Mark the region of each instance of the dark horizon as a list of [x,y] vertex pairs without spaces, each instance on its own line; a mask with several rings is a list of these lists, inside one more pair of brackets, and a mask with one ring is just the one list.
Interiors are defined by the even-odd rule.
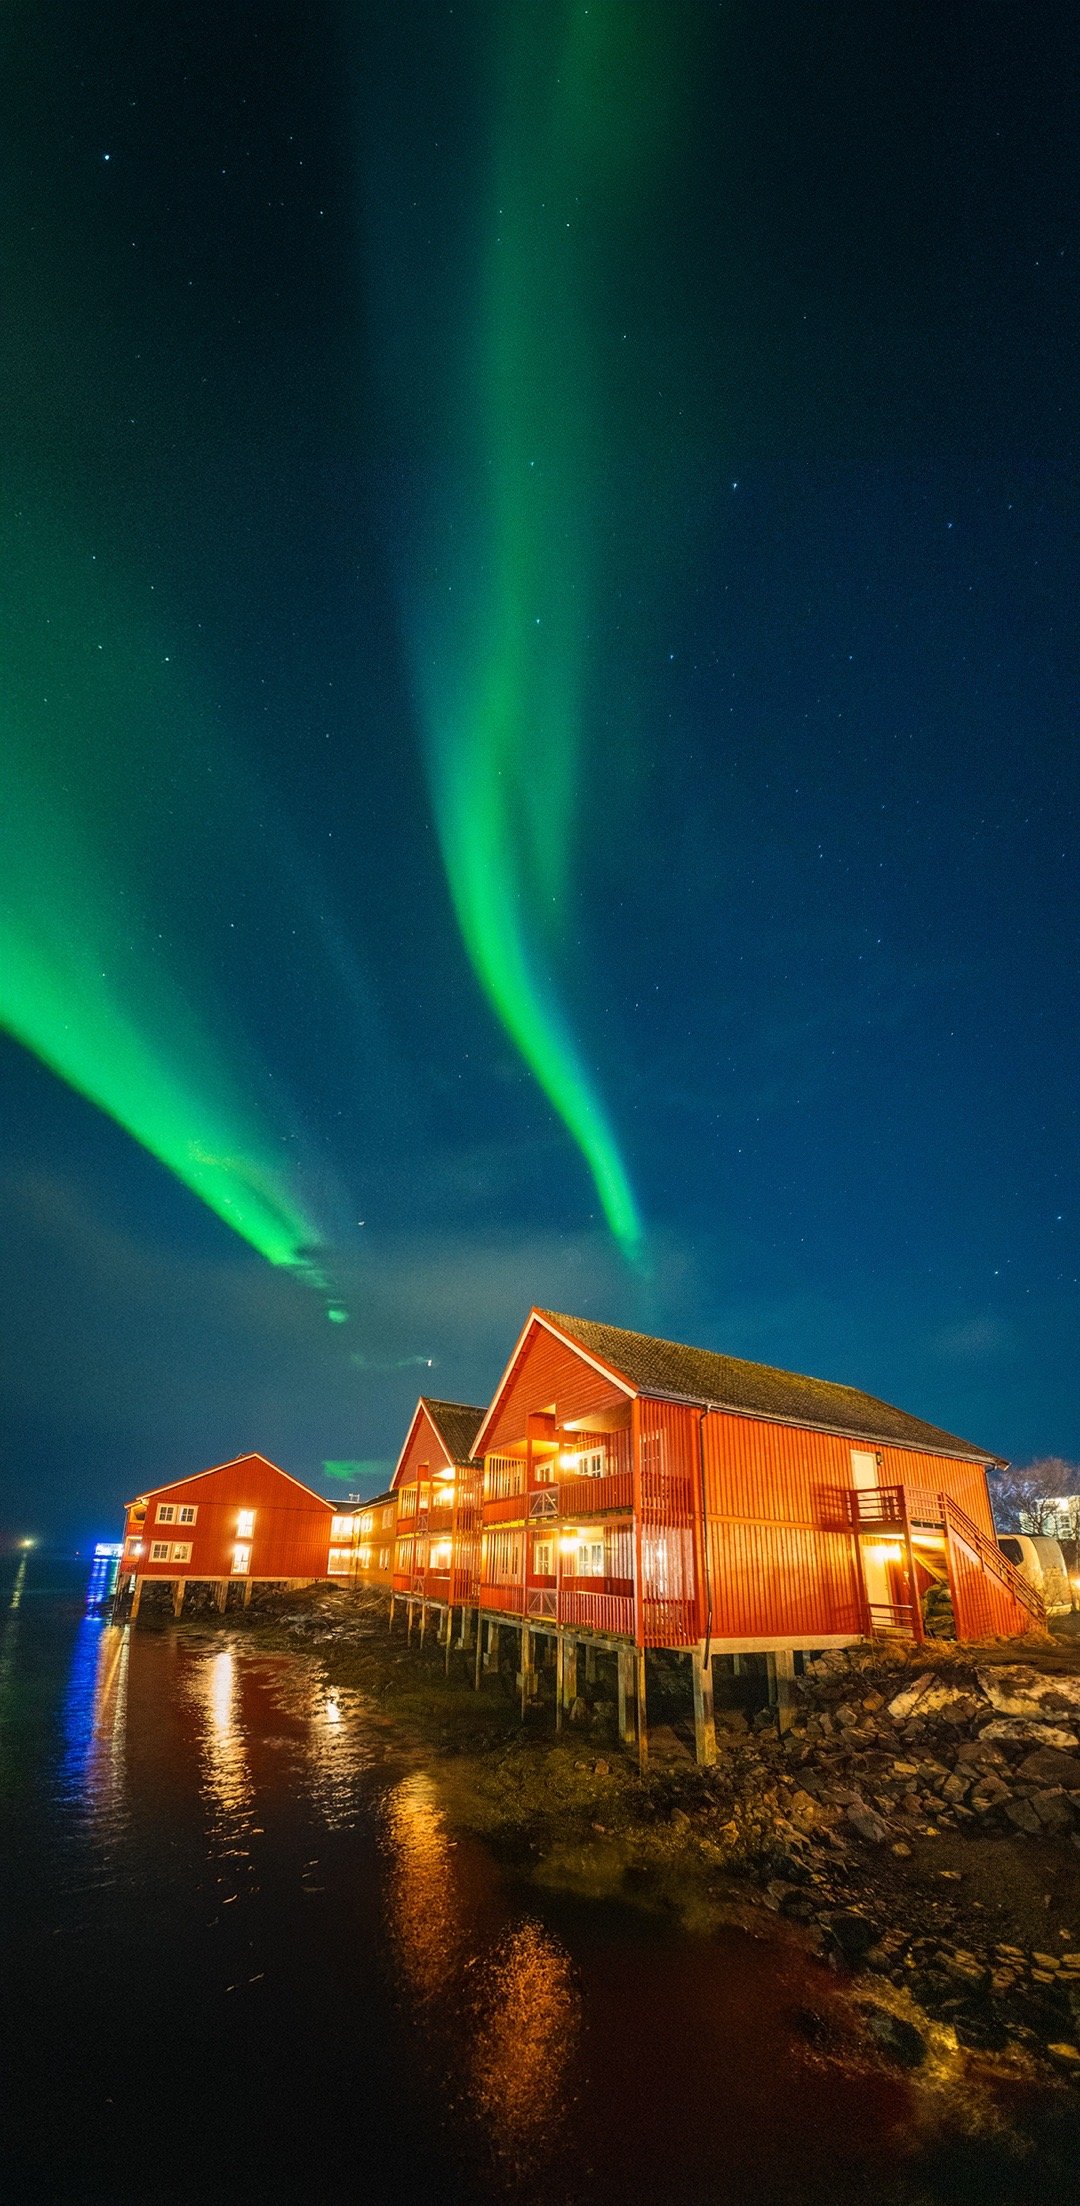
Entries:
[[1057,4],[718,7],[696,0],[531,9],[479,1],[174,13],[149,6],[20,14],[5,25],[8,786],[0,848],[0,1261],[4,1354],[0,1524],[70,1547],[109,1534],[131,1492],[255,1448],[327,1494],[384,1484],[418,1393],[487,1400],[532,1302],[860,1387],[1009,1459],[1080,1458],[1077,972],[1077,75],[1076,11]]

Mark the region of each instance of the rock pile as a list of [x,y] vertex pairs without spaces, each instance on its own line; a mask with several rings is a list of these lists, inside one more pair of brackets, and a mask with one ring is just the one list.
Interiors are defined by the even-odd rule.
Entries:
[[[911,1673],[868,1649],[823,1654],[797,1683],[794,1719],[785,1736],[777,1737],[770,1715],[758,1716],[756,1730],[731,1716],[718,1779],[728,1793],[729,1829],[764,1879],[766,1905],[816,1926],[820,1948],[839,1965],[871,1970],[909,1993],[927,2013],[952,2023],[961,2042],[994,2050],[1016,2043],[1080,2077],[1080,1926],[1055,1928],[1055,1951],[996,1940],[986,1907],[962,1894],[963,1870],[938,1869],[929,1894],[907,1872],[913,1856],[931,1852],[924,1843],[954,1833],[1080,1850],[1080,1675],[1014,1663],[968,1663],[960,1655]],[[1039,1858],[1031,1857],[1031,1873],[1042,1878]]]

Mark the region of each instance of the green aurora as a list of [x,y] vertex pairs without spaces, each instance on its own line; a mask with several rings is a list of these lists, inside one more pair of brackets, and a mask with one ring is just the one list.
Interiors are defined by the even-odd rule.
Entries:
[[444,343],[416,332],[411,434],[429,437],[424,571],[412,575],[405,626],[425,732],[438,834],[453,903],[471,960],[490,1002],[588,1162],[609,1227],[628,1256],[640,1253],[643,1228],[618,1140],[553,976],[571,933],[588,718],[596,683],[589,647],[613,520],[609,483],[629,462],[619,443],[617,385],[594,304],[610,239],[623,238],[639,194],[649,187],[670,138],[670,24],[662,7],[623,0],[506,0],[489,20],[488,163],[481,217],[463,248],[463,326]]
[[33,527],[13,508],[4,531],[5,610],[2,633],[5,679],[0,796],[0,1026],[134,1138],[261,1256],[329,1294],[317,1255],[318,1230],[289,1192],[273,1150],[284,1136],[249,1105],[252,1071],[227,1053],[228,1020],[198,1018],[172,972],[183,963],[183,937],[166,947],[168,844],[181,869],[208,834],[191,787],[192,714],[160,637],[105,580],[90,553],[74,556],[62,525],[42,520]]

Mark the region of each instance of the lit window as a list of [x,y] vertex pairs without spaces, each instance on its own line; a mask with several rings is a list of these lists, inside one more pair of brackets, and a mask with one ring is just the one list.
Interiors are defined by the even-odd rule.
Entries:
[[192,1546],[190,1542],[172,1542],[171,1547],[170,1559],[175,1562],[186,1563],[190,1561],[192,1553]]
[[366,1537],[372,1532],[373,1520],[371,1512],[365,1512],[361,1518],[360,1523],[360,1530],[362,1535]]
[[245,1541],[250,1540],[253,1534],[255,1518],[255,1510],[245,1509],[238,1512],[236,1531],[238,1541]]
[[197,1517],[197,1507],[193,1505],[180,1505],[177,1520],[182,1525],[194,1525]]
[[250,1545],[238,1543],[233,1547],[231,1569],[232,1575],[247,1575],[249,1571],[251,1552]]
[[351,1549],[331,1546],[328,1557],[328,1575],[349,1574],[352,1561]]
[[141,1553],[143,1544],[141,1540],[136,1536],[128,1536],[126,1543],[126,1549],[129,1555],[137,1555]]
[[550,1538],[534,1540],[533,1551],[533,1572],[536,1577],[554,1576],[553,1542]]
[[365,1545],[361,1545],[357,1550],[357,1562],[360,1568],[364,1569],[369,1568],[371,1556],[371,1550],[369,1546]]
[[156,1512],[156,1518],[159,1523],[168,1524],[175,1522],[176,1514],[176,1504],[158,1504]]
[[378,1565],[379,1569],[384,1572],[389,1569],[390,1561],[390,1548],[380,1548]]
[[355,1528],[355,1520],[350,1514],[336,1514],[332,1516],[331,1527],[331,1538],[336,1541],[348,1540],[353,1537]]
[[165,1541],[153,1541],[150,1547],[150,1560],[154,1562],[163,1562],[169,1559],[169,1543]]

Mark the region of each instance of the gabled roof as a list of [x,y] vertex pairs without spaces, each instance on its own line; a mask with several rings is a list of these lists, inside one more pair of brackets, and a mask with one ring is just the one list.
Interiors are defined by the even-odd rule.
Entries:
[[988,1463],[999,1463],[1002,1459],[858,1389],[649,1336],[591,1320],[533,1308],[496,1396],[496,1403],[534,1321],[578,1350],[628,1391],[825,1431],[848,1438],[888,1443]]
[[485,1414],[481,1407],[448,1402],[421,1396],[418,1401],[396,1464],[391,1489],[396,1489],[397,1481],[413,1438],[418,1419],[425,1416],[450,1463],[465,1465],[474,1461],[473,1448],[476,1436]]
[[442,1440],[452,1463],[465,1465],[474,1461],[473,1448],[478,1430],[485,1414],[483,1407],[447,1402],[427,1397],[421,1397],[422,1404]]
[[258,1461],[295,1486],[310,1499],[332,1511],[334,1505],[257,1451],[251,1450],[236,1458],[228,1459],[224,1462],[197,1473],[184,1474],[168,1481],[156,1488],[143,1489],[133,1500],[123,1504],[126,1510],[160,1494],[250,1461]]

